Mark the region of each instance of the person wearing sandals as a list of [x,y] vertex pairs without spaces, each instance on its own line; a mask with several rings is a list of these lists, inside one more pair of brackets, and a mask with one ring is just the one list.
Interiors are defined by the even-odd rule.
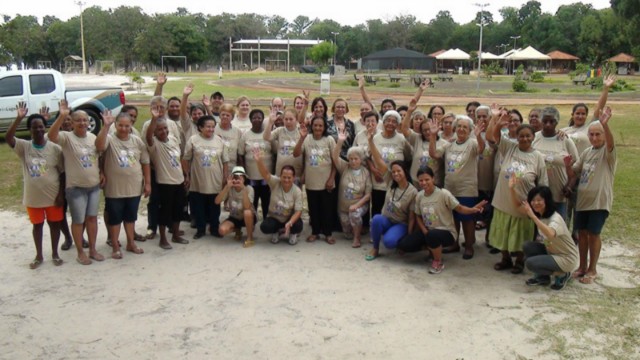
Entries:
[[254,194],[254,189],[250,186],[245,169],[241,166],[235,166],[232,171],[223,190],[218,194],[215,200],[216,204],[226,203],[229,210],[229,217],[220,224],[218,231],[221,237],[235,231],[237,234],[243,226],[247,228],[247,237],[242,246],[246,248],[254,245],[253,236],[254,227],[257,221],[256,213],[253,206]]
[[261,231],[266,234],[272,234],[271,242],[276,245],[280,240],[280,235],[287,236],[289,245],[296,245],[298,241],[298,235],[303,231],[303,223],[301,218],[302,210],[302,192],[298,186],[294,184],[296,174],[293,166],[284,164],[279,177],[272,175],[263,163],[259,149],[253,149],[253,155],[260,173],[271,189],[271,194],[269,210],[268,214],[262,222],[260,226]]
[[[48,139],[62,147],[66,177],[65,192],[72,218],[72,233],[77,252],[76,261],[84,266],[92,263],[91,259],[98,261],[103,261],[105,257],[96,250],[96,242],[98,227],[97,221],[100,187],[103,183],[98,164],[98,152],[95,144],[96,136],[88,131],[89,119],[87,113],[81,110],[74,111],[71,115],[73,123],[73,132],[60,132],[60,126],[70,112],[67,102],[61,100],[59,110],[58,117],[52,125],[48,133]],[[85,226],[88,234],[89,250],[89,256],[83,251],[83,240],[82,236]]]
[[412,185],[410,175],[403,162],[399,160],[392,161],[388,168],[375,143],[373,132],[369,132],[369,148],[371,155],[376,167],[381,170],[384,181],[387,185],[386,195],[381,214],[376,214],[371,221],[371,228],[370,232],[373,245],[371,252],[364,258],[369,261],[373,260],[379,256],[379,250],[381,238],[383,238],[385,247],[389,249],[395,249],[399,241],[408,233],[412,232],[415,220],[415,215],[413,211],[417,189]]
[[20,102],[17,106],[17,114],[16,118],[7,131],[5,138],[6,142],[21,160],[24,186],[23,203],[26,207],[28,215],[33,227],[32,233],[36,251],[36,256],[29,266],[32,270],[38,268],[44,261],[42,245],[44,222],[46,218],[50,230],[52,250],[52,261],[55,266],[63,265],[63,261],[58,254],[58,245],[63,217],[64,182],[60,180],[64,167],[61,147],[45,138],[46,119],[40,114],[31,114],[27,120],[27,126],[31,135],[31,141],[15,138],[16,131],[20,123],[28,113],[26,103]]
[[[554,290],[562,290],[571,277],[571,272],[577,267],[578,259],[578,250],[563,218],[555,209],[555,203],[551,189],[546,186],[539,186],[530,190],[527,196],[527,200],[515,205],[534,222],[542,241],[529,241],[524,244],[523,249],[526,258],[525,267],[535,275],[526,281],[527,285],[531,286],[540,285],[545,286],[551,283],[550,276],[555,274],[554,283],[550,286]],[[515,191],[518,181],[517,177],[510,177],[509,185],[513,201],[519,201],[519,196]]]
[[477,214],[482,212],[487,201],[483,200],[472,207],[461,205],[457,199],[446,189],[441,189],[435,185],[435,178],[433,170],[428,167],[418,171],[418,181],[422,189],[416,196],[414,210],[417,228],[409,235],[401,239],[398,244],[398,249],[405,252],[416,252],[427,248],[433,258],[429,271],[432,274],[440,274],[444,268],[444,264],[442,260],[442,251],[443,247],[455,245],[457,234],[452,211],[467,214]]
[[222,189],[225,181],[228,177],[228,153],[221,138],[215,135],[216,120],[211,116],[207,115],[198,118],[198,128],[199,134],[192,136],[187,142],[182,160],[182,169],[185,176],[185,185],[189,186],[191,213],[196,223],[196,233],[192,239],[201,239],[205,234],[206,226],[209,225],[209,231],[214,237],[219,237],[218,231],[220,212],[220,205],[215,204],[215,199]]
[[157,107],[152,107],[151,111],[152,119],[144,135],[150,158],[155,170],[159,203],[159,209],[158,220],[160,237],[159,246],[166,250],[172,249],[171,245],[167,240],[166,231],[169,226],[172,230],[172,236],[171,243],[188,244],[188,240],[181,237],[179,228],[185,202],[184,177],[180,163],[181,150],[179,140],[170,134],[167,122],[172,121],[162,117],[162,110]]
[[[430,129],[429,154],[433,159],[444,159],[445,172],[444,187],[456,197],[460,203],[468,207],[476,205],[478,194],[478,156],[484,152],[485,142],[481,135],[484,125],[474,126],[472,118],[462,115],[456,117],[454,124],[456,135],[456,140],[445,145],[444,152],[437,152],[438,123],[432,119],[428,121]],[[475,231],[475,216],[455,212],[454,217],[457,230],[461,227],[465,238],[463,259],[468,260],[474,257]],[[456,239],[455,244],[445,252],[457,252],[460,248]]]
[[575,228],[578,232],[580,261],[578,269],[573,276],[579,278],[581,283],[590,284],[597,278],[597,265],[602,244],[600,233],[611,210],[613,199],[613,188],[614,178],[617,162],[617,156],[612,133],[608,125],[611,117],[611,110],[608,106],[602,113],[599,122],[592,122],[588,128],[588,135],[591,146],[582,153],[579,160],[571,167],[571,159],[567,158],[565,165],[570,178],[566,190],[569,191],[578,180],[577,194]]
[[308,129],[304,126],[300,127],[300,137],[293,152],[294,157],[303,156],[305,185],[309,210],[310,224],[313,232],[306,240],[313,243],[322,234],[328,244],[335,244],[335,239],[332,235],[332,218],[331,213],[334,209],[332,192],[335,188],[335,167],[331,158],[331,153],[336,145],[334,140],[328,133],[327,121],[321,117],[314,115],[311,121],[312,136],[308,136]]
[[[146,146],[140,138],[131,133],[132,120],[127,113],[119,113],[115,119],[108,110],[103,115],[103,126],[95,142],[96,149],[104,155],[104,172],[106,177],[105,196],[106,208],[110,237],[112,241],[112,259],[122,259],[122,254],[120,250],[119,236],[121,224],[124,223],[127,242],[126,250],[135,254],[142,254],[143,250],[135,245],[134,238],[134,231],[140,199],[143,192],[146,198],[151,192],[149,155]],[[116,129],[115,135],[109,135],[110,128],[115,123]]]
[[[516,274],[522,273],[524,266],[523,243],[534,238],[535,226],[534,222],[517,209],[514,202],[520,203],[525,200],[530,190],[537,186],[548,186],[548,179],[544,156],[533,148],[534,130],[529,124],[522,124],[517,128],[516,133],[518,143],[514,143],[501,136],[500,129],[510,122],[512,116],[505,110],[498,111],[496,109],[489,123],[486,135],[488,141],[498,146],[498,152],[503,159],[498,176],[497,184],[492,203],[494,211],[490,233],[491,244],[502,252],[502,260],[494,265],[494,269],[498,271],[511,269],[511,273]],[[512,176],[518,178],[518,183],[514,190],[516,194],[515,199],[511,199],[509,187],[509,180]],[[514,265],[511,254],[515,254],[516,260]]]
[[270,111],[268,124],[262,134],[264,140],[278,146],[275,150],[276,154],[275,173],[279,174],[285,165],[291,165],[294,169],[294,173],[300,175],[303,167],[302,161],[302,157],[293,157],[293,151],[300,137],[299,123],[304,123],[307,106],[300,112],[290,109],[285,110],[283,117],[283,122],[284,126],[273,129],[278,116],[277,112],[272,108]]
[[331,154],[334,165],[340,175],[340,179],[338,197],[338,213],[344,234],[347,239],[353,238],[352,247],[358,249],[361,245],[361,237],[363,222],[363,216],[368,212],[371,189],[371,178],[368,170],[363,166],[364,156],[363,148],[357,147],[352,147],[348,150],[347,155],[348,161],[343,160],[340,156],[340,150],[347,137],[347,132],[343,130],[338,133],[338,141]]

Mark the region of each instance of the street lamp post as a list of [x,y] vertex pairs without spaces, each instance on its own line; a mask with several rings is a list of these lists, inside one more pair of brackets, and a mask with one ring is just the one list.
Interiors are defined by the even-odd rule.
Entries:
[[480,24],[475,24],[480,27],[480,36],[479,45],[478,58],[477,81],[477,93],[479,93],[480,85],[480,76],[482,56],[482,47],[483,33],[483,29],[485,22],[483,17],[484,13],[484,8],[490,5],[489,3],[479,4],[481,3],[476,3],[473,5],[480,7]]
[[[516,47],[516,43],[517,39],[521,38],[521,36],[517,35],[519,36],[511,36],[510,38],[514,40],[514,45],[513,49],[515,52]],[[512,74],[515,74],[515,60],[512,60]]]
[[81,43],[83,67],[83,74],[87,73],[86,65],[85,50],[84,36],[83,23],[83,6],[87,3],[78,0],[74,3],[80,7],[81,34]]
[[337,57],[337,35],[339,35],[339,32],[331,32],[332,35],[334,35],[334,55],[333,59],[334,71],[334,75],[335,73],[335,69]]
[[513,48],[515,51],[516,47],[516,43],[517,39],[521,38],[521,36],[517,35],[519,36],[511,36],[510,38],[514,40],[514,44]]

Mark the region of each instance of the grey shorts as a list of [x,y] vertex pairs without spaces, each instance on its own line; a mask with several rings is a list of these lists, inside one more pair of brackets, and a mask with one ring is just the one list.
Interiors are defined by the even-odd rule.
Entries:
[[98,185],[89,188],[77,187],[70,187],[65,190],[67,200],[72,219],[72,224],[83,224],[86,217],[98,215],[98,210],[100,189]]

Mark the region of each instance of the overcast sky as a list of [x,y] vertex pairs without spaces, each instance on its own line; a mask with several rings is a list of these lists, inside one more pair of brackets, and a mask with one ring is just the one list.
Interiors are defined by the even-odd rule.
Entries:
[[[242,13],[255,13],[268,16],[279,15],[291,21],[298,15],[305,15],[312,19],[332,19],[343,25],[354,25],[363,23],[369,19],[391,20],[398,15],[413,14],[420,22],[427,23],[441,10],[449,10],[456,22],[463,24],[473,20],[479,8],[473,4],[480,3],[490,3],[486,9],[493,14],[494,20],[500,21],[498,10],[506,6],[520,7],[528,0],[452,0],[446,1],[404,0],[396,2],[392,0],[363,2],[359,1],[331,0],[316,1],[266,0],[207,0],[209,1],[193,0],[184,5],[179,2],[156,0],[83,0],[85,7],[98,5],[105,9],[118,7],[122,5],[141,7],[145,13],[149,14],[174,12],[178,6],[186,7],[190,12],[216,15],[224,12],[237,14]],[[44,15],[52,15],[64,20],[79,14],[79,8],[73,0],[34,0],[14,1],[6,0],[0,8],[0,13],[13,17],[17,14],[38,16],[41,20]],[[538,0],[542,5],[543,12],[555,13],[559,6],[579,2],[575,0]],[[610,8],[609,0],[582,1],[592,4],[595,9]]]

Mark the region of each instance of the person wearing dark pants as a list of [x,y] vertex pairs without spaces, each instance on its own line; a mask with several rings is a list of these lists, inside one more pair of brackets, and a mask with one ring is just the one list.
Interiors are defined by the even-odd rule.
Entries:
[[[260,226],[261,231],[266,234],[277,234],[280,230],[284,229],[287,223],[281,222],[275,218],[271,217],[267,217],[262,222]],[[303,229],[303,222],[299,217],[290,227],[289,231],[291,235],[296,235],[301,233]]]

